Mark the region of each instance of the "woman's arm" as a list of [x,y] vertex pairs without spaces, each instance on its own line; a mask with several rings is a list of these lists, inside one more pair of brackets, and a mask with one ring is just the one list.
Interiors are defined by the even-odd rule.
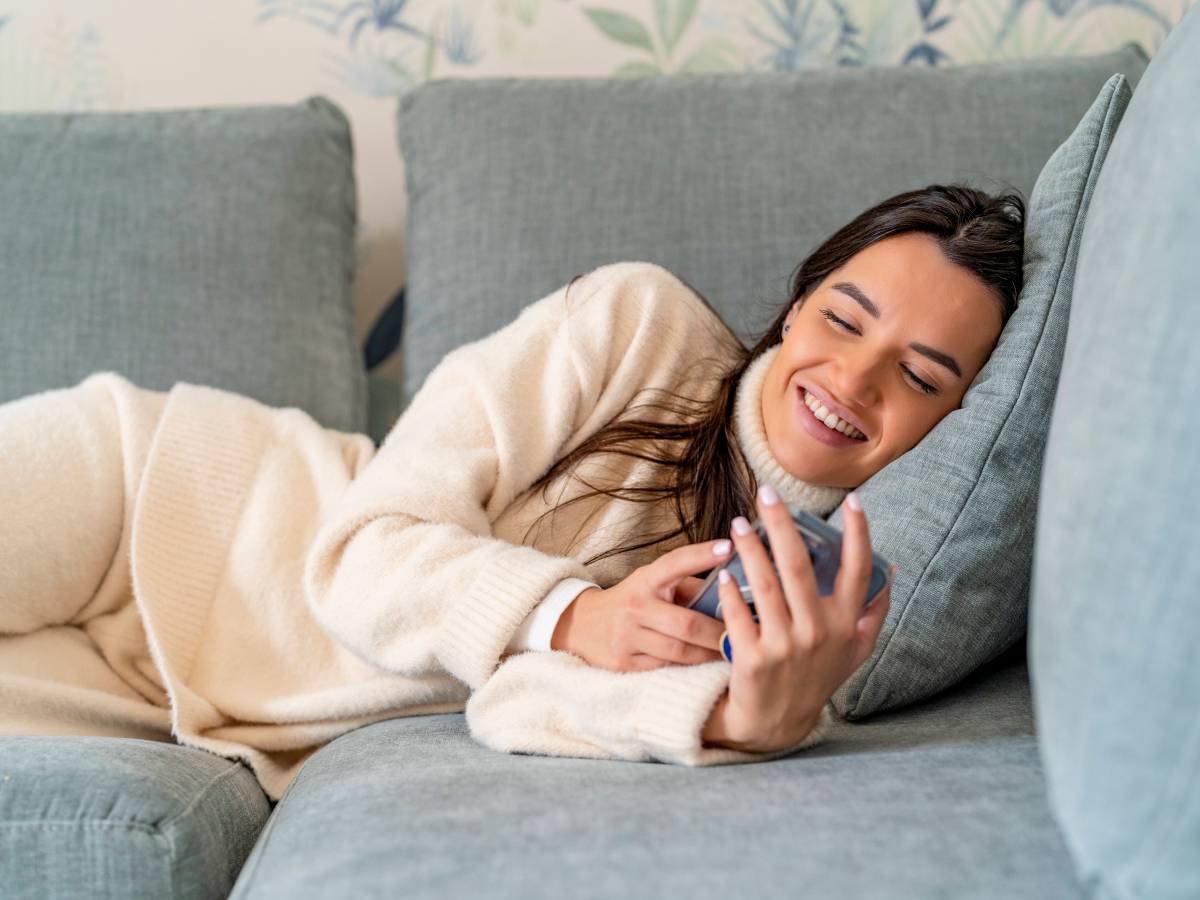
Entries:
[[703,333],[713,318],[691,291],[664,268],[629,261],[601,267],[525,308],[509,326],[448,354],[428,378],[369,463],[358,473],[313,541],[305,562],[304,597],[313,615],[328,633],[364,660],[385,670],[412,676],[448,673],[475,689],[488,679],[521,621],[554,586],[566,578],[593,579],[580,561],[504,541],[491,534],[494,520],[559,458],[625,409],[643,387],[672,385],[694,348],[712,345]]
[[769,761],[823,742],[834,718],[827,703],[813,728],[793,746],[766,752],[746,752],[733,747],[709,746],[702,737],[715,707],[728,685],[732,665],[723,660],[688,666],[672,665],[641,672],[618,672],[594,667],[572,654],[560,651],[545,653],[526,653],[511,658],[468,700],[465,711],[468,728],[474,738],[490,748],[504,752],[635,761],[656,761],[692,766]]

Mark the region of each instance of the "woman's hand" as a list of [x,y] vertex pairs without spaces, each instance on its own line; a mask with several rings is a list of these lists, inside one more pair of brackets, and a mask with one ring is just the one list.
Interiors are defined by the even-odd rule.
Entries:
[[773,566],[762,542],[742,516],[733,521],[733,539],[747,576],[759,620],[756,624],[733,578],[721,579],[718,598],[733,651],[732,673],[728,691],[717,704],[704,731],[704,741],[743,750],[766,751],[781,750],[800,742],[818,722],[821,710],[837,688],[870,656],[888,611],[894,566],[887,583],[866,612],[861,609],[870,580],[872,552],[865,512],[847,502],[841,563],[832,595],[820,598],[808,550],[787,509],[769,485],[759,490],[758,511],[767,531],[775,562]]
[[588,588],[581,592],[562,614],[551,639],[552,650],[568,650],[594,666],[617,671],[642,671],[674,664],[688,665],[724,659],[719,648],[725,627],[719,620],[681,605],[690,601],[703,581],[692,574],[706,571],[724,563],[733,551],[729,540],[714,540],[679,547],[630,573],[625,579],[608,589]]

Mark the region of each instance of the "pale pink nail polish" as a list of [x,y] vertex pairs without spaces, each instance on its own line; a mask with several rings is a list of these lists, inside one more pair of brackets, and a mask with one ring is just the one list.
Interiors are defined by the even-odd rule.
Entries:
[[770,506],[778,502],[779,496],[777,492],[773,486],[769,484],[763,484],[758,491],[758,496],[764,505]]

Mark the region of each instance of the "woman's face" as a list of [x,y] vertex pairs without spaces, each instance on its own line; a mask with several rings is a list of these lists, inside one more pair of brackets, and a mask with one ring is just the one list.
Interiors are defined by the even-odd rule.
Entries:
[[[804,301],[791,308],[781,348],[766,374],[762,397],[764,427],[770,449],[785,470],[808,483],[854,488],[917,444],[948,412],[955,410],[996,344],[1001,328],[999,303],[973,274],[947,261],[933,236],[911,232],[886,238],[867,247],[822,281]],[[855,424],[866,438],[852,441],[818,421],[805,402],[806,388],[834,412]],[[857,293],[876,309],[874,314],[853,297]],[[848,330],[827,314],[847,322]],[[933,390],[930,394],[915,379],[919,379]],[[932,351],[940,362],[921,350]]]

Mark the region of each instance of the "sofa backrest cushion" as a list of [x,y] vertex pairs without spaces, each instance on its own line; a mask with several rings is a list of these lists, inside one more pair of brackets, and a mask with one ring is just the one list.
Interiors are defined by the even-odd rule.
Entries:
[[1192,8],[1166,37],[1135,92],[1097,185],[1079,253],[1071,321],[1044,461],[1031,598],[1028,652],[1034,710],[1050,805],[1092,897],[1200,898],[1200,670],[1195,662],[1200,641],[1200,402],[1200,291],[1196,288],[1200,236],[1200,9]]
[[446,351],[502,328],[524,307],[581,273],[620,260],[644,260],[661,264],[698,289],[743,339],[765,326],[786,299],[789,275],[807,253],[860,211],[896,193],[932,183],[964,180],[988,191],[1014,187],[1027,197],[1043,164],[1073,129],[1111,73],[1122,72],[1135,84],[1147,57],[1135,43],[1103,55],[985,63],[932,69],[921,66],[840,67],[799,71],[633,78],[439,79],[424,83],[400,98],[397,127],[406,173],[408,198],[406,320],[402,345],[405,405]]
[[295,105],[118,112],[8,114],[0,116],[0,302],[0,402],[49,389],[70,386],[95,371],[115,370],[143,388],[166,390],[178,380],[237,391],[274,406],[301,408],[328,427],[357,432],[367,428],[366,374],[354,332],[351,299],[355,260],[356,199],[351,136],[345,115],[327,98],[313,97]]

